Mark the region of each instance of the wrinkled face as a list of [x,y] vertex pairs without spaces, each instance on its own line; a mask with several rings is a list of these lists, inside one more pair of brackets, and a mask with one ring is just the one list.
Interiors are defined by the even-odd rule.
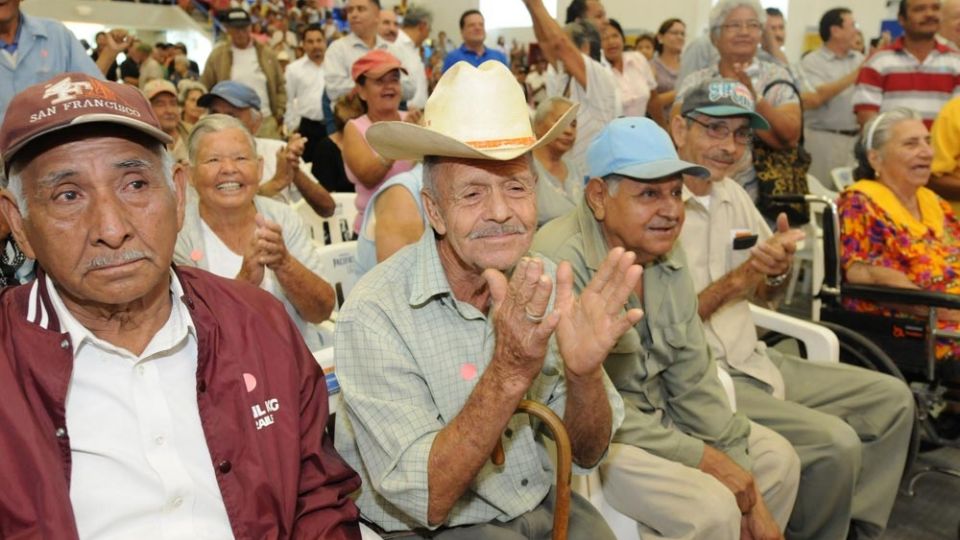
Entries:
[[454,256],[460,265],[480,273],[487,268],[495,268],[502,271],[512,268],[529,249],[537,222],[535,180],[527,155],[509,161],[477,160],[445,158],[433,167],[437,188],[436,198],[426,195],[425,200],[429,219],[435,231],[442,237],[439,247],[448,254]]
[[378,32],[381,37],[392,43],[397,39],[399,28],[397,21],[397,14],[392,10],[381,10],[379,16],[379,25]]
[[785,22],[783,17],[768,15],[765,22],[764,33],[769,36],[772,42],[778,47],[783,47],[785,40]]
[[375,35],[379,22],[379,10],[375,4],[369,0],[348,0],[346,6],[346,11],[350,29],[353,32],[363,39]]
[[483,43],[486,38],[484,18],[479,14],[470,14],[464,21],[464,25],[461,31],[463,42],[471,46],[477,46]]
[[931,173],[933,154],[929,132],[921,120],[904,120],[893,126],[889,140],[877,150],[871,150],[869,156],[871,164],[877,173],[880,181],[892,187],[911,187],[915,189],[927,184]]
[[685,25],[680,22],[674,22],[666,33],[659,35],[658,37],[665,49],[676,51],[682,51],[685,44]]
[[622,57],[624,46],[624,39],[613,25],[607,25],[603,30],[601,34],[601,45],[604,55],[609,62],[618,62]]
[[251,25],[247,25],[240,27],[227,26],[226,31],[232,45],[238,48],[243,49],[247,47],[251,44],[252,37],[251,36]]
[[305,53],[311,61],[318,63],[322,63],[327,49],[327,45],[322,31],[310,31],[305,33],[302,43],[303,48]]
[[185,97],[183,108],[183,114],[185,118],[189,118],[195,121],[204,114],[206,114],[206,109],[197,105],[197,100],[203,95],[203,91],[199,89],[190,90]]
[[252,108],[240,108],[233,105],[227,101],[216,96],[210,104],[209,111],[212,114],[225,114],[233,117],[241,121],[251,133],[256,133],[258,129],[255,113]]
[[637,254],[637,262],[642,264],[650,262],[670,251],[679,236],[684,218],[682,195],[682,179],[678,176],[647,182],[643,182],[626,179],[620,181],[616,194],[610,195],[605,181],[597,178],[591,179],[587,191],[588,201],[595,216],[599,221],[610,248],[621,246]]
[[940,0],[911,0],[906,4],[906,17],[900,17],[899,21],[903,27],[907,36],[922,39],[931,39],[939,29],[940,25]]
[[198,195],[201,207],[214,212],[224,212],[248,207],[253,201],[259,187],[262,164],[246,135],[240,128],[233,128],[206,134],[198,142],[198,150],[191,171],[191,178]]
[[[735,133],[744,130],[749,131],[748,120],[742,117],[715,118],[693,113],[693,117],[707,126],[678,116],[671,122],[672,134],[681,159],[700,165],[708,169],[711,173],[710,180],[720,181],[729,175],[732,169],[743,156],[748,145],[736,142]],[[701,182],[700,178],[689,181]],[[726,136],[720,137],[720,133],[726,133]]]
[[26,255],[36,259],[57,285],[62,297],[70,305],[122,305],[142,299],[167,287],[174,246],[183,217],[183,185],[178,181],[175,191],[164,177],[162,159],[146,147],[142,136],[117,137],[122,130],[88,130],[84,126],[81,136],[60,137],[34,157],[21,172],[23,192],[28,212],[24,219],[9,198],[3,198],[2,209]]
[[720,53],[721,57],[728,57],[751,58],[756,54],[756,50],[760,42],[763,27],[760,23],[758,16],[750,7],[740,6],[731,11],[723,22],[719,35],[715,39],[714,43]]
[[649,39],[639,39],[636,44],[636,50],[642,54],[647,60],[651,60],[654,56],[655,50],[653,41]]
[[[568,125],[568,126],[561,134],[548,144],[548,147],[558,152],[562,155],[569,151],[576,141],[576,119]],[[556,104],[550,112],[540,123],[535,126],[535,131],[537,138],[544,136],[549,130],[563,115],[570,108],[564,104]]]
[[152,108],[158,119],[162,130],[167,133],[171,133],[175,131],[180,117],[180,109],[176,97],[170,93],[164,92],[153,97],[150,101]]
[[362,86],[357,86],[359,95],[367,104],[369,109],[378,110],[398,110],[402,95],[400,79],[401,79],[399,68],[390,71],[378,78],[366,77]]

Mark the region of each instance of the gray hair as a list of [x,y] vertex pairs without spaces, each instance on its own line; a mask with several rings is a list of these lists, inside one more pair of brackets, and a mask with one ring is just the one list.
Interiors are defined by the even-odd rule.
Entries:
[[715,38],[721,33],[724,22],[731,12],[740,7],[746,7],[752,9],[755,13],[760,24],[764,26],[766,18],[766,12],[758,0],[720,0],[711,10],[709,16],[709,25],[711,37]]
[[[3,186],[9,191],[15,202],[23,218],[28,217],[28,209],[27,200],[23,193],[23,187],[22,170],[27,165],[23,162],[16,162],[11,163],[6,174],[6,178]],[[160,159],[162,172],[165,182],[171,190],[175,190],[175,185],[173,179],[173,170],[176,163],[174,158],[162,143],[156,143],[148,146],[148,150]]]
[[187,144],[189,161],[192,167],[196,165],[196,158],[199,151],[200,142],[205,135],[224,131],[230,129],[238,129],[242,131],[246,138],[253,153],[257,155],[257,149],[256,142],[254,137],[240,120],[231,116],[223,114],[210,114],[201,118],[195,125],[188,138]]
[[432,25],[433,19],[433,15],[431,11],[424,7],[417,4],[409,4],[403,18],[402,28],[408,28],[415,27],[425,21],[428,25]]
[[585,42],[590,44],[590,56],[595,60],[600,60],[601,48],[601,37],[599,31],[594,25],[587,21],[575,21],[565,25],[564,29],[576,48],[580,50]]
[[542,124],[555,109],[562,106],[567,110],[575,104],[572,101],[562,96],[554,96],[542,101],[537,107],[533,119],[533,125],[536,131],[536,127]]
[[869,150],[879,150],[890,140],[892,131],[896,125],[907,120],[922,120],[921,115],[915,110],[904,107],[898,107],[879,114],[865,124],[855,147],[855,156],[857,160],[857,166],[854,172],[855,178],[862,179],[871,179],[876,177],[876,173],[869,162],[868,156]]
[[208,93],[206,86],[199,82],[187,79],[183,79],[178,84],[178,101],[182,106],[185,102],[189,93],[194,90],[199,90],[204,94]]
[[601,178],[605,183],[608,195],[612,197],[616,197],[621,183],[624,179],[624,177],[618,174],[610,174]]

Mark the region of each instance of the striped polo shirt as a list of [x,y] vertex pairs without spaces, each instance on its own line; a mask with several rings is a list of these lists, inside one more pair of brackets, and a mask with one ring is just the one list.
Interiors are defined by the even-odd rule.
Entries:
[[916,110],[929,128],[941,108],[955,95],[960,95],[960,54],[938,43],[928,56],[921,62],[904,47],[904,41],[901,36],[890,46],[878,52],[866,62],[859,74],[853,98],[854,112],[873,110],[882,112],[898,107],[906,107]]

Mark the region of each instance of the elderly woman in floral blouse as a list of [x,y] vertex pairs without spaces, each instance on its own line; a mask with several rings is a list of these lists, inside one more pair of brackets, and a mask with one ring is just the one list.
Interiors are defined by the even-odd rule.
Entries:
[[[851,283],[879,285],[960,294],[960,223],[948,203],[927,188],[933,156],[929,133],[918,114],[910,109],[900,108],[882,113],[865,126],[857,147],[859,166],[855,174],[862,179],[850,186],[840,196],[838,202],[841,224],[841,259],[846,281]],[[849,309],[889,315],[925,315],[923,306],[880,306],[868,301],[847,299],[846,304]],[[939,340],[936,346],[937,358],[960,358],[960,340]],[[960,329],[960,311],[941,309],[938,313],[939,327],[954,330]]]

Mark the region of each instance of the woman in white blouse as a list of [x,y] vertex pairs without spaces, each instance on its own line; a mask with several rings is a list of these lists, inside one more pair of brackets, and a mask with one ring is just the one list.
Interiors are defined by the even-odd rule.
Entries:
[[620,88],[623,112],[623,116],[648,116],[662,127],[666,126],[662,109],[657,106],[656,78],[647,60],[641,53],[634,51],[624,51],[625,41],[621,26],[616,20],[610,19],[602,34],[602,45],[604,56],[611,66]]

